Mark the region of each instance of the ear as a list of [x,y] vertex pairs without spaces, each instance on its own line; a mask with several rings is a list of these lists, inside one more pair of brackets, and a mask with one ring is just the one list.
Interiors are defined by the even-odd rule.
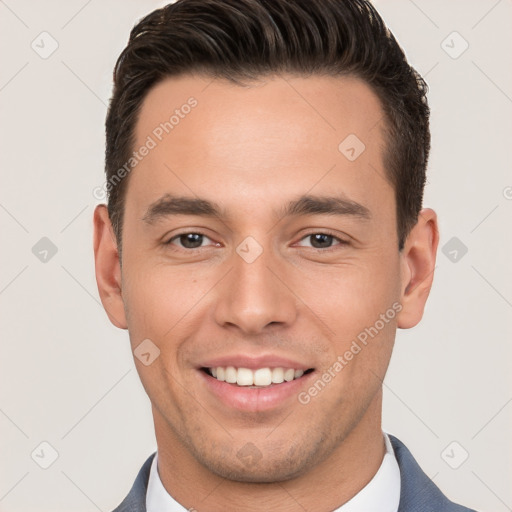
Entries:
[[408,236],[401,254],[401,301],[402,309],[397,316],[397,326],[404,329],[411,328],[418,324],[423,315],[424,307],[432,286],[439,236],[436,212],[430,209],[423,209],[419,214],[418,220]]
[[102,204],[97,206],[94,212],[94,248],[96,279],[100,297],[103,305],[110,320],[114,325],[122,329],[126,329],[127,325],[122,295],[120,262],[116,239],[108,213],[106,205]]

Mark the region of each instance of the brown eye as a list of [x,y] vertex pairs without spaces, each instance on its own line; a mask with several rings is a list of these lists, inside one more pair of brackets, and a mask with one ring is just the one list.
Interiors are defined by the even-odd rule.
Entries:
[[[191,232],[189,233],[183,233],[175,236],[168,241],[167,244],[171,245],[176,245],[183,249],[194,249],[202,247],[203,242],[206,238],[206,240],[211,240],[204,235],[200,233],[195,233]],[[174,243],[178,241],[180,243]]]
[[310,240],[310,245],[301,245],[304,247],[311,247],[315,249],[328,249],[333,246],[346,244],[347,242],[331,234],[322,232],[316,233],[311,233],[302,238],[302,240]]
[[314,248],[324,248],[329,247],[331,246],[333,241],[334,241],[334,237],[330,235],[322,233],[317,234],[309,235],[310,239],[311,239],[311,243]]

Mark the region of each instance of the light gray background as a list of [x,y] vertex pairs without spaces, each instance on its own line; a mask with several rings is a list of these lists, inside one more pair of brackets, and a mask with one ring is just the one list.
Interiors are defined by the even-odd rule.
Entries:
[[[112,69],[135,21],[165,2],[145,0],[74,0],[69,2],[0,0],[0,37],[3,50],[0,75],[2,185],[0,191],[0,221],[3,244],[0,272],[1,341],[0,374],[0,511],[110,511],[127,493],[144,459],[156,449],[149,403],[136,372],[126,333],[111,326],[99,302],[94,278],[91,218],[96,201],[91,190],[103,183],[104,120],[111,91]],[[394,0],[380,0],[376,4],[413,64],[429,81],[433,142],[425,204],[437,210],[440,220],[441,241],[434,285],[422,323],[415,329],[398,332],[394,356],[385,382],[384,429],[404,440],[428,475],[453,499],[482,511],[512,511],[512,449],[511,322],[512,299],[511,242],[512,185],[510,146],[512,134],[511,0]],[[60,46],[45,60],[31,48],[32,41],[43,47],[39,33],[47,30]],[[31,251],[40,238],[49,237],[59,251],[44,264]],[[441,249],[454,236],[469,249],[454,262]],[[39,445],[46,440],[60,455],[47,470],[35,463],[48,461],[50,450]],[[452,32],[457,31],[470,47],[456,59],[465,42]],[[450,467],[461,462],[466,450],[470,456],[457,470]]]

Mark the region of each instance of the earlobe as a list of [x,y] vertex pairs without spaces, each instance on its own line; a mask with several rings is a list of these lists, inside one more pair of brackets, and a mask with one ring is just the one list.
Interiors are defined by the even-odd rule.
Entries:
[[397,326],[404,329],[411,328],[418,324],[422,317],[425,305],[432,286],[439,238],[438,226],[436,213],[430,209],[423,209],[420,213],[416,224],[410,232],[401,255],[401,280],[402,284],[401,297],[402,309],[397,317]]
[[127,326],[122,295],[120,262],[117,244],[108,213],[106,205],[98,205],[95,210],[94,215],[94,248],[96,280],[101,301],[111,322],[116,326],[123,329],[127,329]]

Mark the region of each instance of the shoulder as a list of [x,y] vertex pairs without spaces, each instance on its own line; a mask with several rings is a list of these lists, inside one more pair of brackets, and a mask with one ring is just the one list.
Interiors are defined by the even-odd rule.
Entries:
[[450,501],[423,471],[418,464],[406,446],[394,436],[389,435],[400,470],[401,480],[401,488],[399,509],[398,512],[476,512],[473,510],[456,504]]
[[[476,511],[451,502],[422,470],[406,446],[396,437],[389,435],[400,470],[401,482],[400,504],[398,512],[476,512]],[[129,493],[122,502],[113,512],[146,512],[145,503],[149,477],[152,462],[156,453],[155,451],[145,462],[139,472]]]
[[146,512],[146,495],[152,461],[157,453],[155,452],[145,461],[139,472],[129,493],[118,507],[111,512]]

